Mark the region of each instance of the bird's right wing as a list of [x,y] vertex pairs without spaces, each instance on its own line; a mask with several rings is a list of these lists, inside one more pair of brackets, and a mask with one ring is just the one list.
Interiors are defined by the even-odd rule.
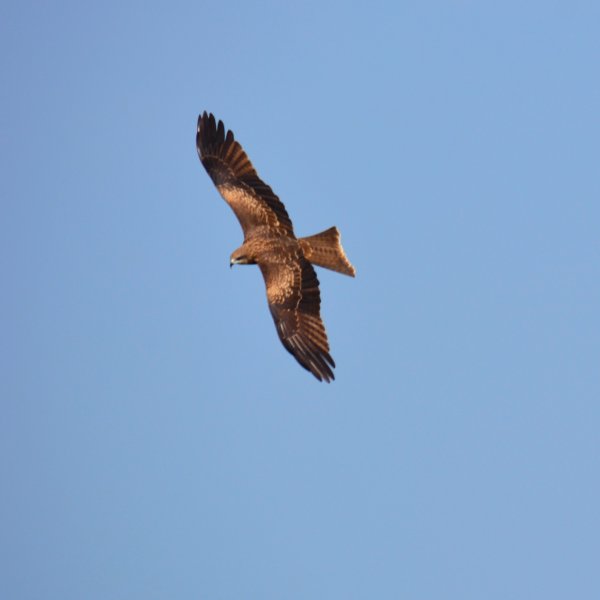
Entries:
[[235,141],[231,129],[226,132],[222,121],[216,122],[215,117],[205,111],[199,118],[196,139],[197,150],[202,163],[218,190],[237,216],[246,238],[254,227],[266,225],[281,230],[287,235],[294,236],[292,224],[285,207],[270,187],[260,179],[239,142]]
[[294,251],[279,262],[266,264],[259,263],[266,284],[269,307],[280,339],[286,349],[295,357],[299,364],[309,371],[319,380],[328,382],[334,379],[333,369],[336,365],[329,353],[329,346],[325,328],[320,316],[320,301],[319,282],[312,266],[299,251]]

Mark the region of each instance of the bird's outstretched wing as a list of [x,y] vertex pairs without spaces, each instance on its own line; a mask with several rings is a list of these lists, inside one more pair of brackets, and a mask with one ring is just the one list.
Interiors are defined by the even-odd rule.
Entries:
[[308,370],[319,380],[329,382],[334,379],[333,369],[336,365],[329,353],[329,346],[324,325],[320,316],[320,301],[319,282],[311,264],[296,250],[288,254],[276,263],[259,264],[265,280],[269,306],[279,336],[285,348],[294,356],[301,366]]
[[215,117],[205,111],[198,119],[196,142],[198,154],[203,165],[220,193],[234,211],[242,227],[245,238],[253,228],[265,225],[282,230],[287,235],[294,236],[292,223],[283,204],[268,185],[260,179],[239,142],[235,141],[232,130],[225,131],[223,121],[216,122]]

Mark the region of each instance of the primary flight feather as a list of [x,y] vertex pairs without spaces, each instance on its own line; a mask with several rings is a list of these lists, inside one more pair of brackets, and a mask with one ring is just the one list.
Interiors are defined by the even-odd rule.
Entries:
[[329,344],[320,313],[320,297],[319,284],[313,264],[351,276],[355,276],[355,270],[348,260],[341,245],[339,231],[334,227],[306,238],[296,238],[290,218],[283,204],[268,185],[260,179],[243,149],[230,130],[226,131],[222,121],[216,121],[214,115],[204,112],[198,119],[196,143],[200,160],[220,193],[233,210],[241,225],[244,235],[244,244],[232,253],[230,264],[258,264],[264,277],[269,307],[279,336],[284,346],[304,368],[308,370],[319,380],[328,382],[334,379],[333,370],[335,363],[329,352]]

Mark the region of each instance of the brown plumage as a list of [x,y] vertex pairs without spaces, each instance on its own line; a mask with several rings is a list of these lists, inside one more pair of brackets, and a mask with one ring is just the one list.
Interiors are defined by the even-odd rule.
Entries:
[[231,131],[226,131],[222,121],[216,121],[213,115],[205,112],[198,119],[196,143],[200,160],[220,193],[234,211],[243,229],[245,243],[231,254],[231,264],[258,264],[265,280],[268,304],[279,336],[284,346],[302,366],[311,372],[317,379],[329,382],[334,379],[333,369],[336,365],[329,352],[328,340],[320,314],[320,300],[319,283],[312,264],[354,276],[355,270],[348,260],[341,245],[339,231],[334,227],[310,237],[296,238],[290,218],[283,204],[268,185],[259,178],[249,159]]

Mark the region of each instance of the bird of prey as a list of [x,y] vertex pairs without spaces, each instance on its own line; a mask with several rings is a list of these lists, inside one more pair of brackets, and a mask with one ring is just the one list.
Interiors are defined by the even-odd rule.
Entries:
[[231,254],[230,264],[258,264],[266,283],[267,300],[280,340],[301,366],[311,372],[318,380],[329,382],[334,379],[334,361],[330,354],[328,340],[320,314],[320,299],[319,282],[312,264],[355,277],[355,270],[347,258],[341,245],[339,232],[335,226],[309,237],[297,238],[285,207],[269,186],[261,180],[240,144],[234,138],[233,131],[225,130],[224,123],[205,111],[198,119],[196,145],[200,160],[221,195],[232,209],[240,223],[244,234],[244,243]]

